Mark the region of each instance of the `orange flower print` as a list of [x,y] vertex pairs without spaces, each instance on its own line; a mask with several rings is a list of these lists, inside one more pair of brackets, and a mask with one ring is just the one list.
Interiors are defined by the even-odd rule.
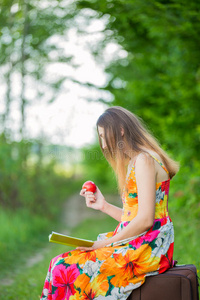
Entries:
[[106,238],[109,238],[113,236],[113,231],[111,232],[106,233]]
[[83,273],[84,274],[81,274],[77,277],[75,282],[74,283],[75,288],[76,286],[76,290],[84,290],[89,283],[90,279],[90,278],[87,274]]
[[[95,250],[96,254],[96,258],[99,260],[104,260],[108,258],[108,257],[112,255],[115,250],[113,247],[106,247],[104,248],[100,248]],[[103,252],[102,250],[103,249]]]
[[[120,253],[112,254],[114,255],[105,261],[102,265],[99,272],[103,273],[105,272],[107,276],[115,276],[111,279],[111,283],[115,286],[124,287],[130,282],[134,284],[138,282],[138,277],[141,279],[145,275],[147,268],[149,272],[155,270],[155,264],[159,264],[159,259],[151,258],[151,248],[147,243],[136,250],[127,250],[127,252],[124,256]],[[117,275],[115,268],[117,267],[118,270]]]
[[131,207],[136,206],[138,208],[137,206],[138,202],[138,197],[136,197],[132,198],[129,193],[128,198],[128,205],[126,206]]
[[[78,289],[77,290],[76,294],[70,297],[70,300],[90,300],[94,299],[100,295],[105,296],[109,288],[109,283],[107,278],[105,275],[101,274],[95,276],[93,281],[91,282],[89,282],[88,279],[90,280],[90,279],[87,275],[83,274],[82,273],[80,280],[77,277],[77,282],[76,280],[75,285],[78,284],[80,288]],[[81,280],[83,280],[84,284],[82,284]],[[85,280],[87,276],[88,278],[87,280],[86,280]],[[81,290],[81,292],[78,292],[78,290]],[[86,284],[86,281],[88,281],[88,282]],[[82,276],[85,275],[86,277]]]
[[88,261],[93,261],[94,263],[97,259],[100,260],[104,260],[114,252],[114,248],[112,247],[105,247],[104,249],[106,250],[102,251],[102,248],[91,251],[83,251],[77,250],[72,252],[72,255],[67,257],[64,260],[66,264],[70,264],[74,262],[78,263],[79,265],[84,264]]
[[137,187],[134,180],[132,178],[128,181],[127,185],[127,189],[129,194],[136,194],[137,196]]
[[85,262],[89,260],[94,261],[96,261],[96,252],[94,251],[84,251],[77,250],[70,252],[72,253],[71,256],[66,257],[64,260],[66,264],[70,264],[75,262],[76,263],[83,264],[87,263]]

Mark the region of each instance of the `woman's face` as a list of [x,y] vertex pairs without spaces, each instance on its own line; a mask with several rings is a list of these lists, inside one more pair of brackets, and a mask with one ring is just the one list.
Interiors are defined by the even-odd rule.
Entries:
[[103,127],[98,126],[98,132],[101,140],[102,148],[104,149],[108,148],[107,147],[105,140],[105,132]]

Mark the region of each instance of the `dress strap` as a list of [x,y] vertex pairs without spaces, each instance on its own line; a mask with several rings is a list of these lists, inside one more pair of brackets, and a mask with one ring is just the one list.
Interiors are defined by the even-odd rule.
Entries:
[[169,176],[169,172],[163,164],[163,163],[159,161],[156,157],[149,153],[150,155],[150,157],[151,155],[153,159],[157,161],[166,172]]

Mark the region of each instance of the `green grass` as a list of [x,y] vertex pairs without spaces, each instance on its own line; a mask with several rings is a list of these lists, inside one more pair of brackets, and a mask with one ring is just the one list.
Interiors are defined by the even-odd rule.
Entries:
[[25,256],[26,255],[36,248],[41,247],[44,242],[44,236],[46,236],[48,228],[49,220],[36,215],[34,216],[27,211],[22,210],[17,212],[17,213],[9,211],[1,210],[0,213],[0,258],[0,269],[6,271],[4,272],[0,271],[0,278],[5,275],[4,273],[16,264],[16,257],[20,257],[17,259],[17,263],[23,262],[23,256],[19,254],[23,252]]
[[[31,300],[39,299],[43,286],[50,260],[55,256],[61,253],[68,251],[72,248],[61,245],[53,244],[46,244],[48,247],[48,251],[45,255],[44,259],[36,264],[32,267],[23,269],[23,266],[14,278],[14,283],[10,286],[0,286],[0,291],[1,299],[8,300]],[[185,215],[184,211],[178,213],[175,209],[170,209],[171,213],[170,214],[173,220],[175,229],[175,249],[174,258],[177,259],[179,264],[196,264],[199,273],[199,258],[198,249],[200,249],[200,245],[199,232],[200,228],[199,222],[190,220],[189,215]],[[106,216],[99,219],[90,219],[86,220],[73,230],[71,234],[75,236],[90,239],[95,239],[99,232],[105,232],[113,230],[117,224],[117,222]],[[11,279],[12,275],[10,275]]]
[[[0,286],[0,291],[1,299],[8,300],[32,300],[39,299],[41,294],[45,278],[49,264],[50,260],[55,256],[61,253],[69,251],[72,248],[61,245],[55,244],[48,244],[48,251],[45,256],[42,262],[39,262],[32,267],[23,269],[21,265],[19,272],[15,272],[13,285],[9,286]],[[108,217],[97,220],[91,219],[86,220],[71,233],[75,236],[95,240],[99,232],[105,232],[110,231],[116,226],[117,222]],[[12,270],[10,270],[10,278],[13,278]]]
[[182,208],[180,211],[172,209],[170,215],[173,221],[174,225],[175,234],[174,251],[174,259],[178,260],[178,264],[194,264],[197,268],[197,273],[199,277],[200,273],[200,256],[199,252],[200,246],[200,223],[198,219],[194,219],[190,214],[190,212]]
[[[39,215],[41,214],[34,214],[29,210],[24,208],[20,208],[13,210],[2,208],[0,210],[0,279],[4,277],[14,265],[18,269],[25,261],[26,256],[31,254],[37,249],[46,245],[46,239],[49,233],[49,228],[58,228],[62,227],[61,221],[59,220],[60,212],[62,209],[63,202],[80,187],[80,182],[78,181],[73,183],[70,187],[65,188],[65,192],[62,197],[62,203],[58,202],[54,203],[54,208],[56,206],[57,214],[53,213],[51,217],[47,214]],[[51,208],[52,211],[56,209]]]

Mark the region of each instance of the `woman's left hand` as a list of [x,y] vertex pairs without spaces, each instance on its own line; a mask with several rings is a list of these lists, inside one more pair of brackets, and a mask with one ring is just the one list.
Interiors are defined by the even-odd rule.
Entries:
[[108,240],[103,240],[101,241],[95,241],[92,247],[79,247],[75,248],[78,250],[85,251],[91,251],[96,249],[103,248],[110,243],[109,242]]

